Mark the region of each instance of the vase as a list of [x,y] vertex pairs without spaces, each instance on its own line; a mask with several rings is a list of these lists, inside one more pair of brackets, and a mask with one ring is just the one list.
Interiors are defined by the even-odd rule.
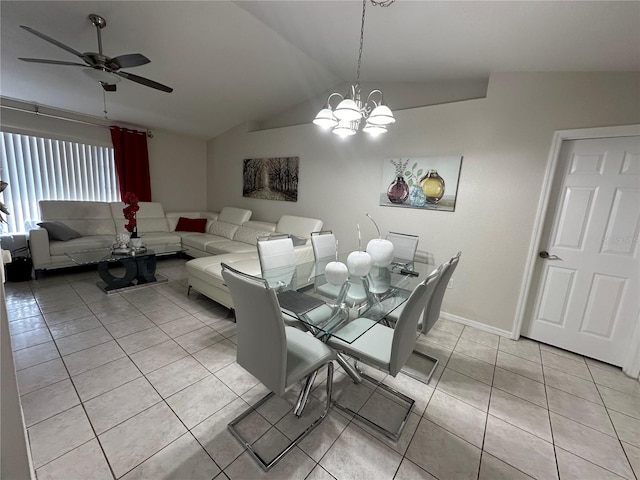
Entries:
[[335,286],[342,286],[348,279],[349,272],[348,268],[345,264],[341,262],[336,261],[334,262],[330,262],[326,265],[325,270],[325,277],[328,283]]
[[388,240],[379,238],[374,238],[369,241],[366,248],[366,252],[371,256],[373,266],[378,267],[386,267],[392,263],[394,256],[394,244]]
[[122,249],[127,248],[129,240],[130,240],[130,233],[128,232],[123,232],[125,233],[121,233],[116,236],[116,241],[115,248]]
[[445,182],[443,178],[439,176],[437,170],[431,169],[420,181],[420,186],[421,186],[426,199],[426,203],[435,204],[439,202],[443,196],[445,191]]
[[408,201],[410,205],[419,207],[424,206],[426,201],[426,197],[423,190],[421,186],[415,184],[411,189]]
[[139,249],[142,248],[143,244],[142,242],[142,238],[138,237],[134,237],[132,236],[130,240],[130,244],[131,248],[135,249]]
[[348,255],[347,260],[347,265],[349,273],[355,276],[359,277],[366,276],[369,272],[371,270],[372,262],[371,256],[366,252],[362,251],[353,251]]
[[390,202],[398,204],[404,203],[407,199],[409,195],[409,188],[403,176],[397,176],[395,180],[392,182],[387,191],[387,196]]

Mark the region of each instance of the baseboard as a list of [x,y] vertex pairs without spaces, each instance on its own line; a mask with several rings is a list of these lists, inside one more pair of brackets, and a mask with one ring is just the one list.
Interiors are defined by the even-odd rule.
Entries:
[[512,332],[504,330],[491,326],[469,319],[459,316],[445,312],[441,312],[440,317],[446,320],[448,320],[473,327],[483,331],[501,336],[501,337],[512,338]]

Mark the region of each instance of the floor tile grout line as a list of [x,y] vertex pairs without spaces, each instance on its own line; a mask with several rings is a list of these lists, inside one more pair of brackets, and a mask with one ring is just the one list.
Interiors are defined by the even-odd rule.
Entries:
[[[495,378],[496,367],[494,365],[489,395],[489,400],[487,406],[487,410],[485,413],[485,420],[484,424],[483,435],[480,450],[480,461],[478,466],[478,470],[476,478],[478,480],[480,480],[480,475],[482,466],[483,456],[485,449],[486,436],[487,432],[489,418],[489,414],[491,406],[491,401],[493,393],[493,385]],[[496,360],[497,363],[497,357]]]
[[[451,352],[452,352],[447,359],[447,363],[443,366],[443,373],[447,366],[449,364],[451,357],[452,353],[456,350],[452,350]],[[496,369],[497,365],[494,365],[493,374],[494,378],[495,377]],[[233,338],[233,334],[228,337],[224,335],[220,334],[225,338]],[[482,361],[481,359],[477,359],[473,357],[470,358],[472,358],[476,361]],[[435,390],[437,387],[437,383],[433,388]],[[191,355],[194,355],[189,352],[187,352],[187,354],[193,356]],[[518,357],[525,360],[529,360],[527,359],[522,357]],[[491,392],[494,387],[492,385],[491,387]],[[486,433],[486,423],[485,425],[485,435]],[[483,447],[482,451],[484,451],[484,444],[483,442]],[[547,399],[547,407],[548,405],[548,397]],[[546,388],[546,382],[544,382],[545,386]],[[547,393],[545,388],[545,395]],[[609,411],[608,407],[607,409],[607,413]],[[316,465],[320,464],[316,462]],[[144,376],[146,377],[147,376],[143,374],[143,376]],[[431,397],[429,400],[430,403],[431,399]],[[612,388],[610,387],[606,386],[608,387],[606,388]],[[426,411],[426,406],[425,408],[425,413]],[[546,409],[549,411],[550,411],[548,408]],[[508,352],[503,352],[506,353],[510,353]],[[516,373],[514,372],[514,374],[518,374]],[[465,375],[463,374],[461,373],[461,375]],[[622,392],[620,393],[624,393],[626,392]],[[403,456],[403,458],[407,458],[405,457]],[[205,325],[209,326],[208,324]],[[460,354],[464,355],[463,353]],[[178,304],[175,302],[174,302],[174,303]],[[174,338],[172,337],[171,337],[172,339]],[[469,340],[468,337],[467,340]],[[486,414],[489,415],[489,413]],[[58,357],[61,358],[63,357]],[[565,373],[567,372],[562,372]],[[414,434],[415,436],[415,431]],[[484,438],[483,441],[484,443]],[[330,446],[329,449],[331,448]],[[406,449],[405,452],[406,454]],[[225,475],[226,477],[226,472]],[[484,346],[486,346],[485,344]],[[206,348],[205,346],[204,348]],[[455,347],[453,348],[455,349]],[[489,348],[491,348],[490,346]],[[500,351],[499,349],[498,351]],[[460,353],[459,351],[458,353]],[[458,373],[460,373],[459,371]],[[471,378],[473,378],[472,376]],[[578,378],[580,378],[579,376]],[[614,388],[613,390],[615,390]],[[559,446],[558,448],[560,448]],[[175,342],[175,339],[174,340]],[[55,342],[54,343],[55,345]],[[453,371],[453,368],[452,369]],[[438,381],[439,383],[439,380]],[[490,397],[491,399],[491,396]],[[427,405],[428,407],[428,404]],[[325,453],[326,455],[326,452]]]
[[[98,445],[99,444],[105,459],[107,461],[107,465],[109,466],[113,478],[116,478],[115,474],[106,454],[106,452],[104,452],[104,448],[103,448],[98,435],[94,427],[86,410],[84,403],[79,394],[68,369],[66,365],[63,360],[63,364],[66,370],[67,370],[68,378],[70,380],[73,387],[76,393],[78,399],[82,407],[88,421],[92,429],[94,436],[94,438],[98,441]],[[153,384],[147,379],[145,374],[141,371],[137,365],[129,356],[126,352],[124,352],[127,357],[129,357],[129,359],[138,369],[140,373],[151,386],[156,392],[160,398],[160,400],[147,408],[142,410],[142,411],[137,413],[133,416],[128,418],[121,422],[116,425],[113,426],[109,429],[101,433],[105,433],[110,430],[139,414],[145,411],[162,402],[164,402],[171,410],[178,419],[184,426],[189,433],[193,436],[193,435],[190,430],[173,410],[166,400],[164,398],[157,390]],[[154,452],[154,454],[149,457],[138,464],[135,468],[143,463],[149,458],[157,453],[158,452]],[[55,338],[54,341],[54,345],[55,345],[58,352],[60,354],[60,352],[56,342],[55,344]],[[125,382],[125,384],[130,383],[135,380],[136,380],[141,377],[137,377],[137,378],[128,382]],[[220,468],[218,464],[212,459],[218,468]],[[109,390],[111,391],[119,387],[114,387],[116,388]],[[205,452],[210,456],[206,450],[205,448]],[[75,448],[71,450],[74,450],[79,447],[75,447]],[[60,359],[64,358],[60,355]],[[64,454],[69,453],[68,451]],[[119,358],[123,358],[125,357],[121,357]],[[120,359],[115,359],[118,360]],[[98,397],[93,397],[96,398]],[[163,447],[164,448],[167,446]]]
[[[547,405],[547,417],[549,422],[549,426],[551,435],[553,454],[554,459],[557,473],[557,478],[561,479],[560,468],[557,453],[557,448],[553,424],[551,420],[551,411],[549,407],[549,402],[548,398],[546,377],[545,373],[544,364],[542,368],[543,381],[546,405]],[[542,363],[542,352],[538,343],[538,347],[540,351],[541,361]]]
[[[575,456],[588,463],[615,475],[619,478],[624,479],[625,477],[613,471],[606,467],[596,463],[591,460],[569,450],[568,449],[558,445],[553,446],[558,449],[568,453],[571,455]],[[629,462],[629,467],[632,473],[635,475],[632,468]],[[624,453],[624,448],[623,451]]]
[[[70,373],[68,368],[66,364],[62,358],[62,355],[57,344],[54,339],[54,344],[57,350],[63,365],[67,373],[69,379],[79,401],[82,409],[92,431],[95,438],[99,445],[103,455],[111,474],[114,479],[116,478],[115,473],[108,459],[94,427],[86,410],[86,408],[81,398],[73,381]],[[29,436],[29,448],[33,457],[33,453],[31,449],[31,441]],[[75,450],[76,446],[75,448],[57,457],[58,458],[71,451]],[[35,469],[35,463],[34,465],[34,471]],[[41,468],[42,466],[38,467]]]

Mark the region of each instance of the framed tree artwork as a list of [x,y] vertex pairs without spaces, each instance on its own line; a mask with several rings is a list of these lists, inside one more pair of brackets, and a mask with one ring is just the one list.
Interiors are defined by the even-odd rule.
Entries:
[[243,170],[243,196],[253,198],[296,202],[298,195],[298,185],[299,157],[276,157],[272,158],[262,158],[244,159]]
[[443,157],[404,158],[388,158],[383,161],[381,189],[380,194],[380,205],[384,206],[421,209],[426,210],[455,211],[456,202],[463,156],[445,156]]

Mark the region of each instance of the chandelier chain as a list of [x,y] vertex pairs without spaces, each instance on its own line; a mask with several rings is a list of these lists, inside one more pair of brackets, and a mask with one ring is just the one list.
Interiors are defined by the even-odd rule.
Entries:
[[367,0],[363,0],[362,18],[361,25],[359,51],[357,68],[356,85],[360,86],[360,79],[361,61],[363,49],[364,33],[365,20],[366,4]]
[[[366,10],[366,6],[367,0],[363,0],[362,17],[361,24],[360,41],[358,59],[356,81],[356,85],[360,86],[360,81],[361,61],[363,49],[364,37],[365,16]],[[386,0],[378,1],[374,0],[370,0],[373,6],[388,7],[396,1],[394,0]]]

